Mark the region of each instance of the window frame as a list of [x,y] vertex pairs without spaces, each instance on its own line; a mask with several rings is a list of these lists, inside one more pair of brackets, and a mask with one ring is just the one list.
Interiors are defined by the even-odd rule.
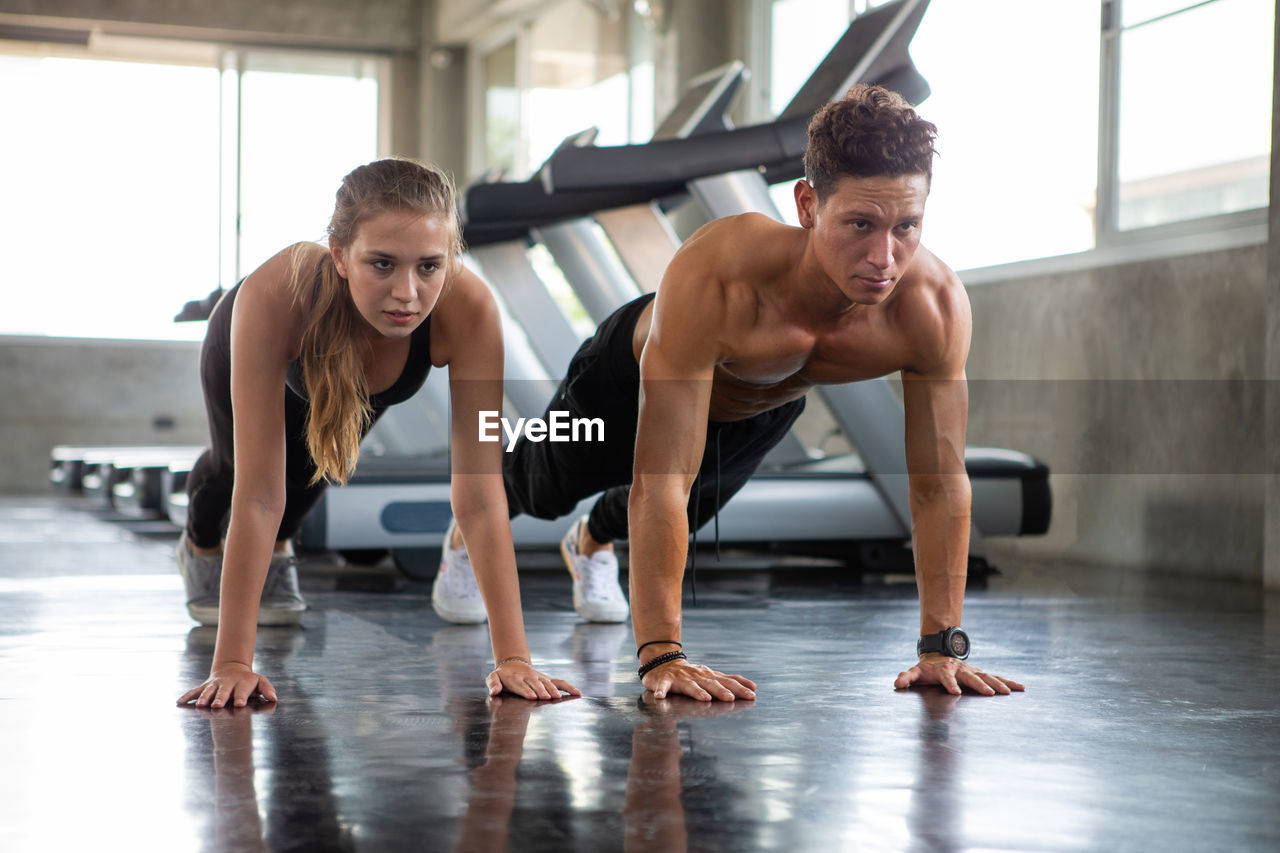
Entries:
[[[1080,252],[1020,260],[997,265],[960,270],[966,285],[995,282],[1058,271],[1078,270],[1264,244],[1268,238],[1268,206],[1121,231],[1118,225],[1119,195],[1118,157],[1119,137],[1120,41],[1123,0],[1098,0],[1100,69],[1098,101],[1099,127],[1094,248]],[[771,69],[770,44],[774,0],[750,0],[748,47],[748,66]],[[749,113],[752,121],[769,121],[769,82],[771,72],[759,75],[751,84]],[[868,0],[849,0],[850,18],[870,10]]]
[[[314,71],[325,64],[356,63],[375,80],[378,88],[376,157],[390,156],[394,121],[392,63],[390,56],[377,52],[260,45],[111,34],[92,29],[83,43],[0,40],[0,52],[7,55],[210,68],[220,75],[219,150],[217,163],[207,164],[218,169],[218,187],[217,282],[227,289],[251,271],[242,269],[240,222],[241,111],[239,101],[244,72],[276,64],[278,70]],[[124,341],[181,341],[181,338],[120,338]],[[42,336],[57,339],[79,339],[75,336],[52,334]],[[175,311],[184,297],[175,293]],[[22,335],[0,334],[0,338],[31,337]],[[195,298],[203,294],[192,292],[187,298]]]

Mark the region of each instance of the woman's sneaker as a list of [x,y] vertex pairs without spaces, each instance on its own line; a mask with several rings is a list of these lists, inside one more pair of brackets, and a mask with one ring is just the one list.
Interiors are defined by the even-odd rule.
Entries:
[[221,566],[221,555],[209,556],[195,554],[191,549],[185,529],[178,540],[176,552],[178,568],[184,582],[188,612],[193,619],[202,625],[216,626],[218,622]]
[[297,571],[297,558],[292,554],[276,554],[271,558],[258,610],[258,625],[263,626],[292,626],[298,623],[307,606],[300,593]]
[[[177,564],[185,585],[188,612],[194,620],[205,626],[217,626],[219,617],[219,597],[222,560],[221,555],[198,555],[191,550],[187,535],[184,530],[177,545]],[[258,610],[258,624],[264,626],[285,626],[297,624],[307,607],[300,594],[296,570],[297,562],[293,555],[275,555],[271,558]]]
[[450,548],[457,522],[451,520],[442,545],[442,560],[432,588],[432,605],[437,615],[449,622],[460,624],[484,623],[487,619],[487,612],[483,603],[465,545],[457,548]]
[[618,582],[619,565],[616,555],[610,550],[598,550],[588,558],[578,553],[578,543],[587,519],[584,515],[580,520],[573,525],[561,542],[560,549],[573,580],[573,601],[575,611],[583,618],[592,622],[613,623],[626,621],[630,608]]

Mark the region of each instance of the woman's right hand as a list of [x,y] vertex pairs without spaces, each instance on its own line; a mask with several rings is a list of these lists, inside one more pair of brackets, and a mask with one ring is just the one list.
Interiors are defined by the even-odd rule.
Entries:
[[178,705],[186,705],[194,699],[195,707],[223,708],[229,704],[235,707],[244,707],[252,696],[259,695],[268,702],[277,702],[276,689],[267,678],[256,673],[249,666],[239,663],[229,663],[213,667],[209,677],[204,683],[184,693],[178,700]]

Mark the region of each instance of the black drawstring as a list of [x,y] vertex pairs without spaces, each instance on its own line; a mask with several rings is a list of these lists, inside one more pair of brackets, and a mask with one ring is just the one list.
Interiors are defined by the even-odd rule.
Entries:
[[717,429],[716,440],[716,508],[714,519],[716,558],[717,562],[721,560],[720,549],[720,539],[718,517],[718,511],[721,505],[720,498],[720,442],[721,432]]
[[696,607],[696,559],[697,533],[699,525],[701,504],[700,500],[701,476],[695,478],[695,490],[694,525],[692,533],[692,544],[690,549],[692,605]]
[[[699,475],[695,480],[694,509],[694,523],[692,533],[692,543],[690,549],[690,576],[693,607],[697,605],[696,594],[696,560],[697,532],[700,525],[700,517],[701,503],[700,496],[702,479]],[[717,562],[721,560],[719,522],[718,514],[720,506],[720,468],[721,464],[720,443],[720,430],[717,428],[715,443],[716,473],[716,508],[714,513],[715,549]]]

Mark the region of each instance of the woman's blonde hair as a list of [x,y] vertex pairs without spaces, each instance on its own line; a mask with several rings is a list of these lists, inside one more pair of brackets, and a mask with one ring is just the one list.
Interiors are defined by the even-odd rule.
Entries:
[[[370,423],[372,415],[358,334],[364,322],[352,301],[346,279],[339,274],[331,254],[326,251],[317,272],[294,270],[295,303],[303,306],[308,315],[301,339],[300,363],[310,402],[306,441],[316,468],[310,483],[328,480],[344,485],[357,464],[359,444]],[[327,231],[331,246],[350,247],[360,225],[372,216],[387,211],[403,211],[438,217],[447,225],[451,239],[445,284],[446,289],[460,265],[461,231],[452,183],[440,170],[405,158],[389,158],[360,166],[346,176],[336,194],[336,205]]]

